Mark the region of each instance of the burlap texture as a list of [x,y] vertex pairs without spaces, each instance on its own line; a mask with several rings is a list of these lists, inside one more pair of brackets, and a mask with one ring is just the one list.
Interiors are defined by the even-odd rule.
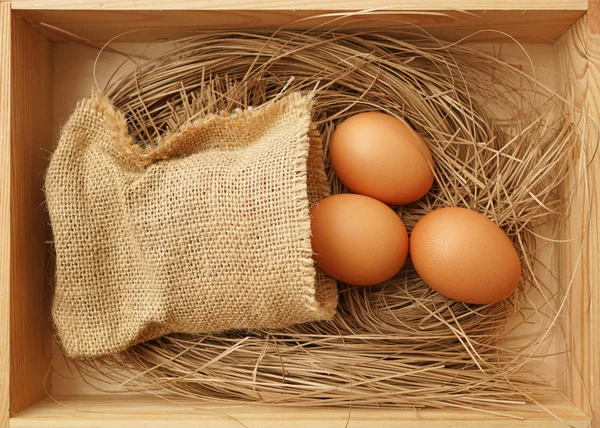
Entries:
[[121,351],[134,344],[172,332],[205,333],[244,328],[278,328],[297,323],[332,318],[337,302],[336,282],[315,271],[310,240],[309,206],[329,193],[323,163],[321,142],[311,124],[311,97],[296,93],[256,108],[207,117],[182,128],[177,134],[166,137],[154,148],[141,148],[129,138],[125,117],[100,93],[80,103],[65,126],[47,172],[46,192],[56,251],[56,285],[52,311],[56,330],[65,352],[72,357],[95,356]]

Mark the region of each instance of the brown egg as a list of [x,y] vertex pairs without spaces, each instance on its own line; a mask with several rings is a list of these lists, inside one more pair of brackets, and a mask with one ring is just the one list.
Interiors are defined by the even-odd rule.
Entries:
[[518,286],[521,276],[521,269],[519,257],[511,241],[499,227],[483,215],[471,210],[462,208],[443,208],[427,213],[415,226],[410,237],[410,252],[413,265],[424,282],[446,297],[467,303],[482,304],[496,303],[510,296]]
[[369,196],[391,205],[404,204],[416,201],[427,193],[431,187],[434,179],[433,170],[433,159],[427,146],[420,136],[401,120],[390,115],[378,112],[369,112],[355,115],[347,119],[336,128],[330,140],[330,157],[332,165],[339,179],[353,192]]
[[407,257],[408,245],[408,236],[402,220],[391,208],[381,202],[366,196],[351,194],[340,194],[325,198],[311,208],[312,247],[316,264],[327,274],[345,283],[364,286],[380,283],[394,276],[402,267]]

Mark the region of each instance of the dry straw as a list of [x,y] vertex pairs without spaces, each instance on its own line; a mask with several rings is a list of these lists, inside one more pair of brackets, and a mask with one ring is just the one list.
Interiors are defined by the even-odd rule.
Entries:
[[[410,231],[419,217],[440,206],[464,206],[483,213],[508,233],[521,255],[524,278],[518,292],[508,301],[485,307],[447,300],[424,285],[409,263],[393,280],[371,288],[340,287],[339,312],[333,321],[304,324],[276,331],[239,331],[221,335],[168,335],[107,358],[79,361],[75,364],[85,379],[119,385],[126,390],[197,398],[214,402],[248,401],[303,406],[329,406],[470,409],[509,416],[517,404],[534,401],[551,390],[544,379],[537,377],[535,367],[553,351],[553,338],[560,334],[562,298],[553,285],[557,272],[552,260],[560,245],[559,233],[571,200],[560,190],[575,159],[582,163],[585,156],[573,156],[582,147],[566,101],[522,70],[530,65],[505,61],[458,44],[443,43],[418,30],[388,36],[371,31],[349,34],[337,31],[297,32],[279,30],[274,34],[211,32],[176,41],[171,49],[106,87],[106,93],[127,116],[132,134],[141,145],[155,145],[186,122],[211,112],[257,105],[295,90],[316,90],[314,119],[326,142],[337,123],[356,112],[380,110],[407,120],[426,140],[436,160],[436,182],[431,192],[419,202],[396,209]],[[335,192],[345,191],[331,170],[328,177]],[[577,187],[568,192],[577,197]]]

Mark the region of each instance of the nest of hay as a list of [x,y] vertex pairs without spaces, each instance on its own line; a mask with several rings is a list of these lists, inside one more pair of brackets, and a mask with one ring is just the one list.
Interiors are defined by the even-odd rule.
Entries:
[[[396,210],[410,231],[417,221],[430,210],[450,205],[477,210],[498,224],[512,240],[522,259],[523,278],[518,291],[507,301],[481,307],[448,300],[425,285],[408,262],[396,277],[378,286],[363,288],[341,285],[338,313],[332,321],[303,324],[276,331],[237,331],[219,335],[169,335],[134,347],[118,355],[74,363],[84,378],[118,385],[128,390],[191,397],[218,402],[256,402],[302,406],[333,406],[419,408],[428,407],[468,409],[505,414],[518,403],[530,402],[551,389],[546,380],[536,377],[534,367],[545,355],[560,316],[562,297],[552,289],[554,267],[542,253],[553,253],[570,202],[561,188],[581,146],[567,101],[522,70],[529,65],[503,60],[459,44],[444,43],[419,32],[391,36],[370,31],[360,33],[279,31],[272,35],[219,32],[197,35],[175,42],[169,50],[107,86],[105,92],[127,116],[131,134],[143,146],[160,144],[161,139],[187,122],[213,112],[255,106],[294,91],[316,91],[314,119],[326,146],[332,131],[346,117],[362,111],[382,111],[406,120],[427,142],[435,160],[435,183],[428,196]],[[346,191],[327,165],[333,193]]]

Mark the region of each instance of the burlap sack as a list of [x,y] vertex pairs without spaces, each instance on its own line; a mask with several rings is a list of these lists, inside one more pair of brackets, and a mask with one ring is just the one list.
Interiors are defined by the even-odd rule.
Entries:
[[204,333],[243,328],[277,328],[297,323],[332,318],[337,302],[336,283],[315,271],[311,252],[309,205],[328,194],[320,139],[311,126],[311,97],[296,93],[257,108],[204,118],[160,142],[158,148],[144,150],[130,140],[124,116],[100,93],[80,103],[63,129],[57,150],[52,157],[46,179],[46,192],[56,251],[56,285],[52,311],[58,337],[66,353],[72,357],[94,356],[121,351],[134,344],[171,332]]

